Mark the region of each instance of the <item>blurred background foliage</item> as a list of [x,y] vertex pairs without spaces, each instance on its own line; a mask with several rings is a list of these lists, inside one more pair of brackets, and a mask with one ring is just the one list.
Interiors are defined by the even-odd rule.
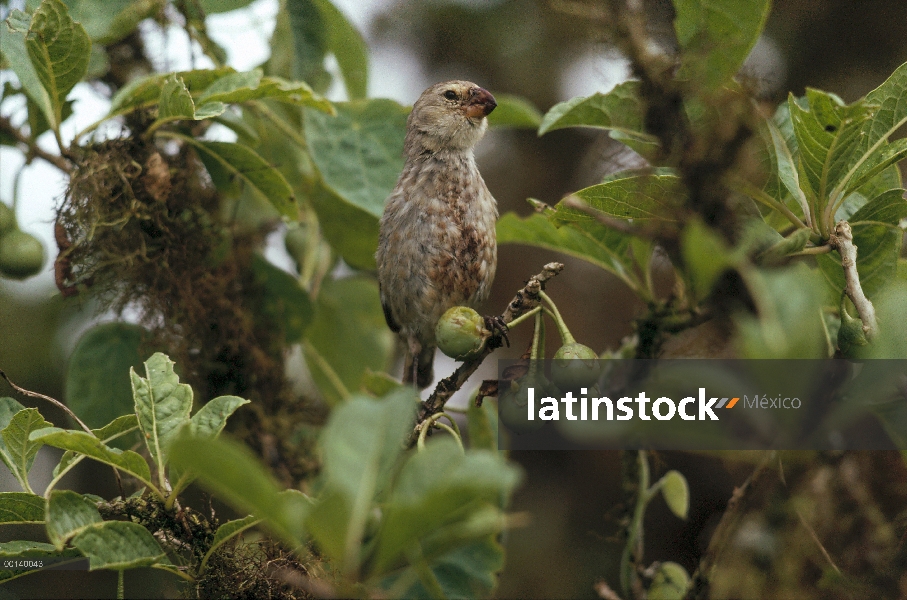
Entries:
[[[406,0],[343,3],[375,56],[368,95],[387,79],[396,99],[409,104],[426,84],[450,78],[469,79],[495,92],[522,96],[543,113],[557,102],[606,89],[629,76],[627,64],[614,49],[606,31],[588,14],[594,3],[550,0],[439,1]],[[869,453],[840,456],[793,456],[785,463],[787,483],[766,484],[740,526],[747,536],[727,558],[714,587],[715,596],[829,598],[813,586],[825,570],[798,509],[811,506],[819,513],[812,526],[820,540],[834,539],[845,572],[872,573],[877,527],[870,517],[898,515],[902,535],[907,514],[895,499],[907,496],[904,464],[895,453]],[[595,597],[594,580],[618,581],[616,557],[623,544],[618,534],[626,510],[619,455],[605,452],[538,452],[513,455],[527,472],[510,508],[531,514],[531,525],[506,533],[507,562],[497,594],[501,597]],[[807,86],[832,91],[849,104],[876,87],[907,59],[907,4],[900,0],[777,0],[747,67],[766,103],[782,102],[789,90],[799,97]],[[531,213],[526,197],[553,204],[571,192],[599,182],[607,174],[639,163],[604,131],[564,129],[539,137],[533,129],[493,128],[477,152],[481,171],[503,212]],[[357,386],[363,371],[326,373],[318,363],[338,364],[352,351],[353,361],[377,371],[388,368],[393,343],[375,311],[375,289],[367,277],[333,281],[324,277],[337,263],[329,248],[294,229],[287,233],[286,264],[295,264],[318,305],[298,318],[310,319],[309,340],[303,347],[312,379],[331,402],[332,375]],[[79,337],[95,320],[95,302],[60,298],[45,276],[32,287],[0,278],[0,366],[22,387],[63,398],[68,359]],[[673,519],[663,502],[655,500],[646,517],[646,555],[649,560],[671,559],[693,571],[734,489],[753,469],[745,458],[663,453],[655,460],[654,470],[676,469],[687,475],[692,493],[688,520]],[[582,261],[558,255],[568,266],[549,291],[573,330],[598,351],[615,350],[632,331],[645,306],[620,280]],[[316,217],[335,201],[350,173],[330,174],[304,154],[289,156],[272,119],[247,111],[248,135],[261,138],[256,151],[279,170],[294,189],[306,190]],[[285,35],[307,16],[291,12],[277,26],[264,74],[303,79],[333,99],[364,95],[365,80],[346,76],[346,90],[331,80],[322,60],[309,63],[295,55]],[[130,79],[167,64],[168,48],[146,49],[140,35],[134,34],[108,44],[108,59],[97,64],[99,87],[120,88]],[[504,245],[492,296],[479,311],[496,314],[553,253],[543,249]],[[240,195],[222,209],[246,226],[253,243],[281,238],[272,207]],[[652,36],[668,48],[672,43],[672,6],[667,0],[646,1]],[[369,269],[369,242],[358,248],[343,229],[322,223],[326,240],[349,249],[343,255],[352,266]],[[258,444],[262,454],[311,435],[305,428],[273,429]],[[375,198],[363,197],[357,206],[345,205],[344,222],[374,227]],[[347,340],[367,330],[370,340],[345,348],[329,343],[339,320],[345,322]],[[61,589],[52,583],[33,582],[32,595],[65,597],[90,587]],[[523,327],[511,334],[512,347],[499,355],[517,357],[532,333]],[[241,393],[227,377],[207,379],[207,393]],[[323,128],[307,126],[303,142],[315,147],[333,124],[325,118]],[[389,102],[376,120],[403,119],[404,109]],[[667,268],[656,274],[656,290],[667,295],[672,283]],[[327,52],[333,41],[312,36],[315,54]],[[182,14],[188,22],[196,5],[210,12],[206,2],[186,2]],[[681,336],[668,345],[684,355],[690,342]],[[280,279],[257,269],[265,286],[280,286]],[[299,116],[288,112],[281,116],[301,135]],[[868,582],[852,594],[893,586]],[[66,417],[41,407],[48,421],[64,422]],[[90,470],[73,487],[89,492]],[[411,77],[404,83],[394,65],[407,65]],[[91,585],[81,574],[70,574],[71,585]],[[19,189],[20,205],[30,203],[31,189]],[[303,475],[305,468],[279,474],[287,481]],[[342,107],[339,118],[368,120]],[[269,407],[274,422],[284,417],[279,405]],[[324,408],[312,409],[311,423],[324,418]],[[196,44],[208,44],[203,28],[198,27]],[[329,317],[343,303],[344,318]],[[356,64],[339,64],[352,74]],[[901,481],[899,492],[885,485]],[[3,0],[4,9],[21,5]],[[773,292],[784,294],[784,281]],[[281,310],[276,319],[292,318]]]

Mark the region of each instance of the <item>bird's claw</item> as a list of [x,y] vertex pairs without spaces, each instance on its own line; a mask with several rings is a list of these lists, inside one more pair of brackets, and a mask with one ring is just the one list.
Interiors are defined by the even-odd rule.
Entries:
[[484,316],[485,326],[487,330],[497,337],[500,336],[505,342],[508,348],[510,345],[508,334],[509,328],[500,316]]

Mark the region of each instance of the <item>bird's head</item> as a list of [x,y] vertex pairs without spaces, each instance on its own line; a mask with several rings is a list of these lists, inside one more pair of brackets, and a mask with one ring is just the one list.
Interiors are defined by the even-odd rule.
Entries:
[[471,82],[454,80],[436,84],[424,91],[416,102],[408,120],[407,147],[434,152],[441,150],[463,151],[471,149],[481,139],[487,127],[487,117],[497,105],[493,96],[486,90]]

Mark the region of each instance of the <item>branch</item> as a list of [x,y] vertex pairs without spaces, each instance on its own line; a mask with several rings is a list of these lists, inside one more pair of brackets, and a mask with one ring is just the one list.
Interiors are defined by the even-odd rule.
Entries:
[[71,409],[61,402],[49,396],[28,390],[17,385],[11,381],[4,371],[0,368],[0,376],[15,390],[23,395],[45,400],[53,404],[62,410],[75,420],[82,428],[86,432],[93,436],[94,434],[92,431]]
[[872,340],[878,332],[878,325],[873,304],[866,296],[861,285],[857,268],[857,247],[853,242],[852,229],[847,221],[842,220],[837,224],[834,235],[830,237],[828,245],[836,249],[840,255],[846,283],[845,292],[854,305],[863,324],[863,330],[868,340]]
[[12,137],[19,143],[27,147],[27,162],[32,157],[36,156],[43,159],[55,166],[66,174],[70,174],[73,168],[69,161],[62,156],[49,153],[38,146],[35,140],[25,135],[16,127],[11,122],[7,117],[0,117],[0,132],[8,134]]
[[[496,344],[492,343],[496,338],[492,338],[479,355],[465,362],[448,377],[440,381],[429,398],[423,402],[419,412],[416,425],[410,441],[415,442],[423,424],[429,417],[443,410],[445,404],[465,383],[492,351],[500,346],[500,339]],[[546,264],[541,273],[533,276],[511,301],[504,312],[500,317],[500,321],[507,325],[538,306],[541,300],[540,293],[547,281],[560,273],[564,265],[556,262]]]

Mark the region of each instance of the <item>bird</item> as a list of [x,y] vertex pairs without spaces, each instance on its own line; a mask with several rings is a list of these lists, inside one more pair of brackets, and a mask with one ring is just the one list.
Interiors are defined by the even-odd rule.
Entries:
[[408,117],[404,148],[404,167],[386,203],[380,222],[379,244],[376,254],[380,298],[387,324],[402,340],[406,353],[402,382],[425,389],[433,379],[436,322],[449,308],[462,305],[474,306],[487,298],[495,275],[497,260],[495,225],[498,215],[497,205],[475,163],[474,148],[484,135],[488,125],[487,117],[497,105],[493,94],[471,82],[455,80],[432,85],[421,94]]

